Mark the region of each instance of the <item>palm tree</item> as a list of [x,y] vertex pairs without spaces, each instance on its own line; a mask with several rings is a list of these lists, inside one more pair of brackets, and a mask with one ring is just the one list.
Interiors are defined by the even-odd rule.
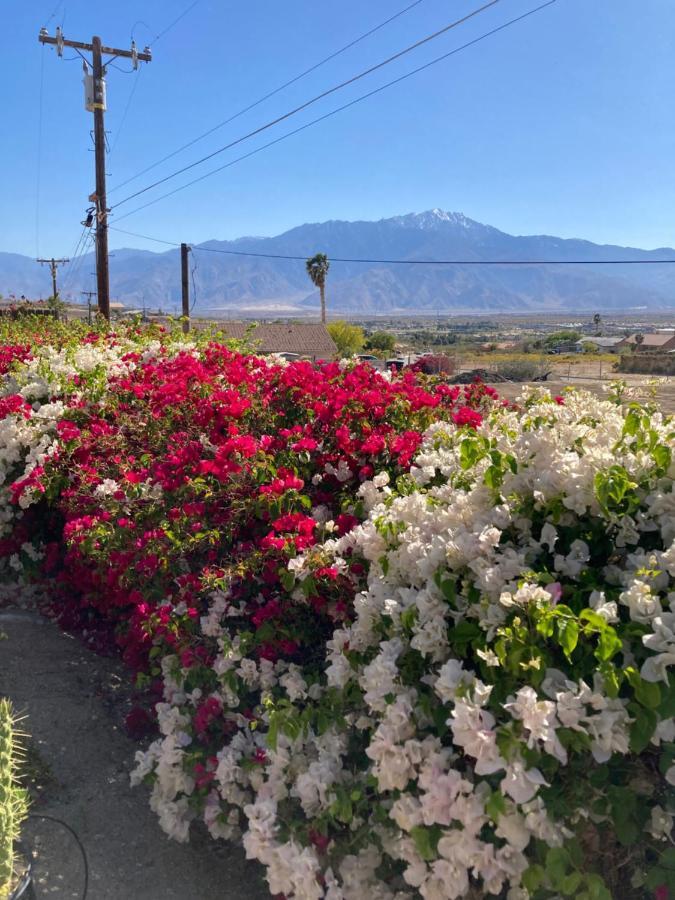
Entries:
[[324,325],[326,321],[325,287],[327,274],[330,264],[326,254],[318,253],[306,261],[306,271],[315,287],[319,288],[321,301],[321,321]]
[[635,341],[636,348],[639,352],[644,341],[644,334],[640,333],[635,334],[634,342]]
[[593,317],[593,321],[595,325],[596,331],[596,335],[600,335],[600,331],[601,317],[599,313],[595,313]]

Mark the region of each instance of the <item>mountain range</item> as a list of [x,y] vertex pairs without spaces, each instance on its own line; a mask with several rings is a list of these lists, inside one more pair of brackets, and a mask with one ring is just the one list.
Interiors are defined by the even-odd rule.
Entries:
[[[331,258],[343,257],[363,259],[499,261],[661,259],[675,260],[675,249],[665,248],[649,251],[544,235],[514,236],[456,213],[437,209],[374,221],[333,221],[302,225],[274,237],[245,237],[231,241],[213,240],[194,246],[190,261],[196,311],[218,316],[317,316],[319,296],[305,273],[304,258],[323,251]],[[675,310],[675,267],[668,265],[538,265],[516,266],[452,265],[404,265],[373,262],[333,262],[327,277],[327,300],[330,313],[410,315],[415,312],[436,313]],[[112,297],[130,307],[162,308],[172,313],[181,302],[180,252],[177,248],[159,252],[131,249],[115,250],[110,259]],[[26,256],[0,252],[0,294],[33,298],[50,296],[49,270]],[[89,254],[58,271],[63,298],[81,299],[80,291],[93,288],[94,254]],[[295,261],[281,256],[299,256]]]

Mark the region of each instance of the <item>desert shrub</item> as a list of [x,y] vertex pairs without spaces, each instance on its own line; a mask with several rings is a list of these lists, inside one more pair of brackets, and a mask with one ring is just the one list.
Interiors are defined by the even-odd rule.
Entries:
[[550,367],[548,362],[538,360],[528,360],[526,359],[520,360],[516,359],[499,363],[496,371],[504,379],[515,382],[523,382],[532,381],[540,378],[546,374]]

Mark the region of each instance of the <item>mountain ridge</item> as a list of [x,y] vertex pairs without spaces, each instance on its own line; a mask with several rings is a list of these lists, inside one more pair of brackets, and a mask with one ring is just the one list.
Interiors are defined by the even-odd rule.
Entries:
[[[376,220],[335,220],[301,224],[273,237],[247,236],[228,241],[213,239],[194,246],[191,263],[198,312],[252,314],[268,312],[316,316],[319,298],[308,279],[302,259],[320,250],[330,257],[415,260],[502,260],[573,259],[602,260],[675,258],[674,248],[647,250],[546,235],[512,235],[457,212],[434,209]],[[580,310],[599,311],[642,309],[675,310],[675,282],[668,266],[634,265],[460,266],[334,262],[329,272],[327,293],[330,312],[407,314],[440,310],[447,313]],[[179,248],[156,252],[122,247],[111,254],[111,295],[129,306],[163,307],[171,312],[180,302]],[[50,291],[48,272],[23,255],[0,252],[0,293],[47,297]],[[60,270],[61,296],[79,298],[79,291],[91,287],[94,254],[87,254],[80,262]],[[301,256],[300,261],[244,255],[247,251],[281,256]]]

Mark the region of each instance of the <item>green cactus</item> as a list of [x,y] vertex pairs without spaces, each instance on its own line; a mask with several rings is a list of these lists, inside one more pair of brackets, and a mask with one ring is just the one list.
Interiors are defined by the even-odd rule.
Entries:
[[28,797],[26,790],[18,783],[18,765],[22,750],[16,728],[16,718],[10,701],[3,698],[0,702],[0,900],[9,897],[15,860],[14,845],[20,834],[21,823],[27,817]]

